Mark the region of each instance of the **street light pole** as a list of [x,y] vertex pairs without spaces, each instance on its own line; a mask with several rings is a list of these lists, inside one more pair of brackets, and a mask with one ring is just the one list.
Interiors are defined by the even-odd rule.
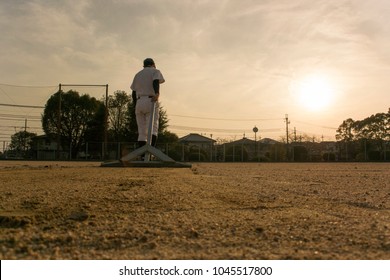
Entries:
[[257,136],[258,128],[256,126],[253,128],[253,132],[255,133],[255,152],[256,158],[258,156],[257,153]]

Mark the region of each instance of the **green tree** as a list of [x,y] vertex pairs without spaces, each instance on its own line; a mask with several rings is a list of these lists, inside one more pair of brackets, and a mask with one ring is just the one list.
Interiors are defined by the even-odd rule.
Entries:
[[163,134],[167,130],[168,126],[168,119],[166,110],[161,106],[160,105],[159,112],[159,134]]
[[336,138],[340,143],[340,150],[344,150],[341,153],[345,154],[347,159],[351,156],[358,155],[360,159],[367,159],[367,158],[379,160],[381,156],[386,157],[385,151],[386,141],[390,141],[390,107],[387,113],[378,113],[362,120],[356,121],[349,119],[345,120],[339,127],[337,130]]
[[338,127],[336,136],[336,140],[341,141],[348,142],[354,140],[354,134],[355,122],[353,119],[349,118],[349,119],[343,121],[343,123]]
[[355,129],[357,132],[357,138],[360,139],[362,138],[376,140],[385,140],[388,134],[386,123],[388,121],[386,120],[387,114],[385,113],[378,113],[376,114],[371,116],[355,123]]
[[386,131],[387,131],[385,140],[388,141],[390,141],[390,108],[389,108],[385,118],[386,119],[385,123],[386,127]]
[[355,129],[357,133],[357,139],[364,141],[364,151],[369,153],[369,158],[372,159],[379,160],[383,154],[385,142],[388,138],[389,132],[388,124],[389,114],[387,113],[378,113],[355,123]]
[[11,136],[11,142],[9,146],[10,150],[14,151],[17,155],[24,156],[24,157],[28,155],[31,151],[32,150],[33,138],[37,136],[37,134],[35,133],[30,132],[26,131],[19,131]]
[[[101,118],[97,118],[97,114],[102,105],[101,102],[86,94],[81,95],[76,91],[71,90],[65,93],[58,92],[51,96],[47,102],[42,117],[42,123],[43,129],[47,135],[56,135],[60,134],[61,138],[61,146],[64,148],[70,148],[71,155],[75,158],[81,147],[85,142],[85,136],[87,131],[91,129],[92,123],[95,126],[104,127],[104,123],[97,124],[96,122],[101,122]],[[60,117],[61,121],[59,124],[59,118]],[[59,106],[60,100],[61,102],[61,106]]]
[[105,134],[105,113],[106,115],[105,108],[106,108],[103,102],[99,102],[95,113],[92,117],[87,124],[87,128],[85,132],[85,141],[88,142],[104,142]]
[[119,90],[114,92],[114,96],[108,96],[108,107],[109,123],[110,133],[112,136],[114,141],[119,142],[124,140],[125,131],[127,130],[127,115],[128,107],[131,101],[129,95],[124,91]]
[[178,142],[179,137],[176,134],[171,132],[166,129],[166,130],[159,134],[159,143],[166,143],[170,144]]
[[336,138],[339,142],[340,158],[345,158],[345,160],[348,160],[354,157],[355,152],[354,145],[351,145],[351,144],[355,138],[355,122],[353,119],[349,118],[349,119],[343,121],[343,122],[339,127],[337,130]]
[[133,142],[137,141],[138,130],[137,125],[135,111],[135,105],[131,97],[130,100],[127,106],[126,119],[126,128],[124,132],[124,138],[126,142]]

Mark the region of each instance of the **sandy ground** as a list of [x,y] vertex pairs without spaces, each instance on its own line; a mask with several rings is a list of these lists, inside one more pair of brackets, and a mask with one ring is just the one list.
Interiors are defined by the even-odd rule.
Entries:
[[320,163],[316,164],[276,163],[209,163],[193,164],[192,168],[104,168],[95,162],[34,162],[0,161],[0,259],[274,259],[390,259],[390,164],[380,163]]

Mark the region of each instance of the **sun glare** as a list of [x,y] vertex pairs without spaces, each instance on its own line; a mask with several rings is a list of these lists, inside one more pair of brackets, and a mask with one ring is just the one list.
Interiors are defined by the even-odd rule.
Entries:
[[331,84],[325,77],[321,76],[317,76],[313,75],[314,76],[308,76],[305,78],[298,84],[297,93],[299,99],[299,103],[306,108],[312,111],[318,111],[324,109],[330,105],[334,92]]

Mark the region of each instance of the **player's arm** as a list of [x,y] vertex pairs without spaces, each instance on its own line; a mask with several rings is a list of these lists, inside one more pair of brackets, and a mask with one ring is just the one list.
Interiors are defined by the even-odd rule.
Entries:
[[153,88],[156,95],[159,94],[160,88],[160,83],[158,79],[154,79],[156,80],[153,80]]
[[134,106],[136,105],[137,99],[136,91],[133,90],[132,93],[132,98]]
[[158,79],[154,79],[156,80],[153,80],[153,88],[156,96],[153,98],[155,102],[156,100],[157,102],[160,92],[160,81]]

